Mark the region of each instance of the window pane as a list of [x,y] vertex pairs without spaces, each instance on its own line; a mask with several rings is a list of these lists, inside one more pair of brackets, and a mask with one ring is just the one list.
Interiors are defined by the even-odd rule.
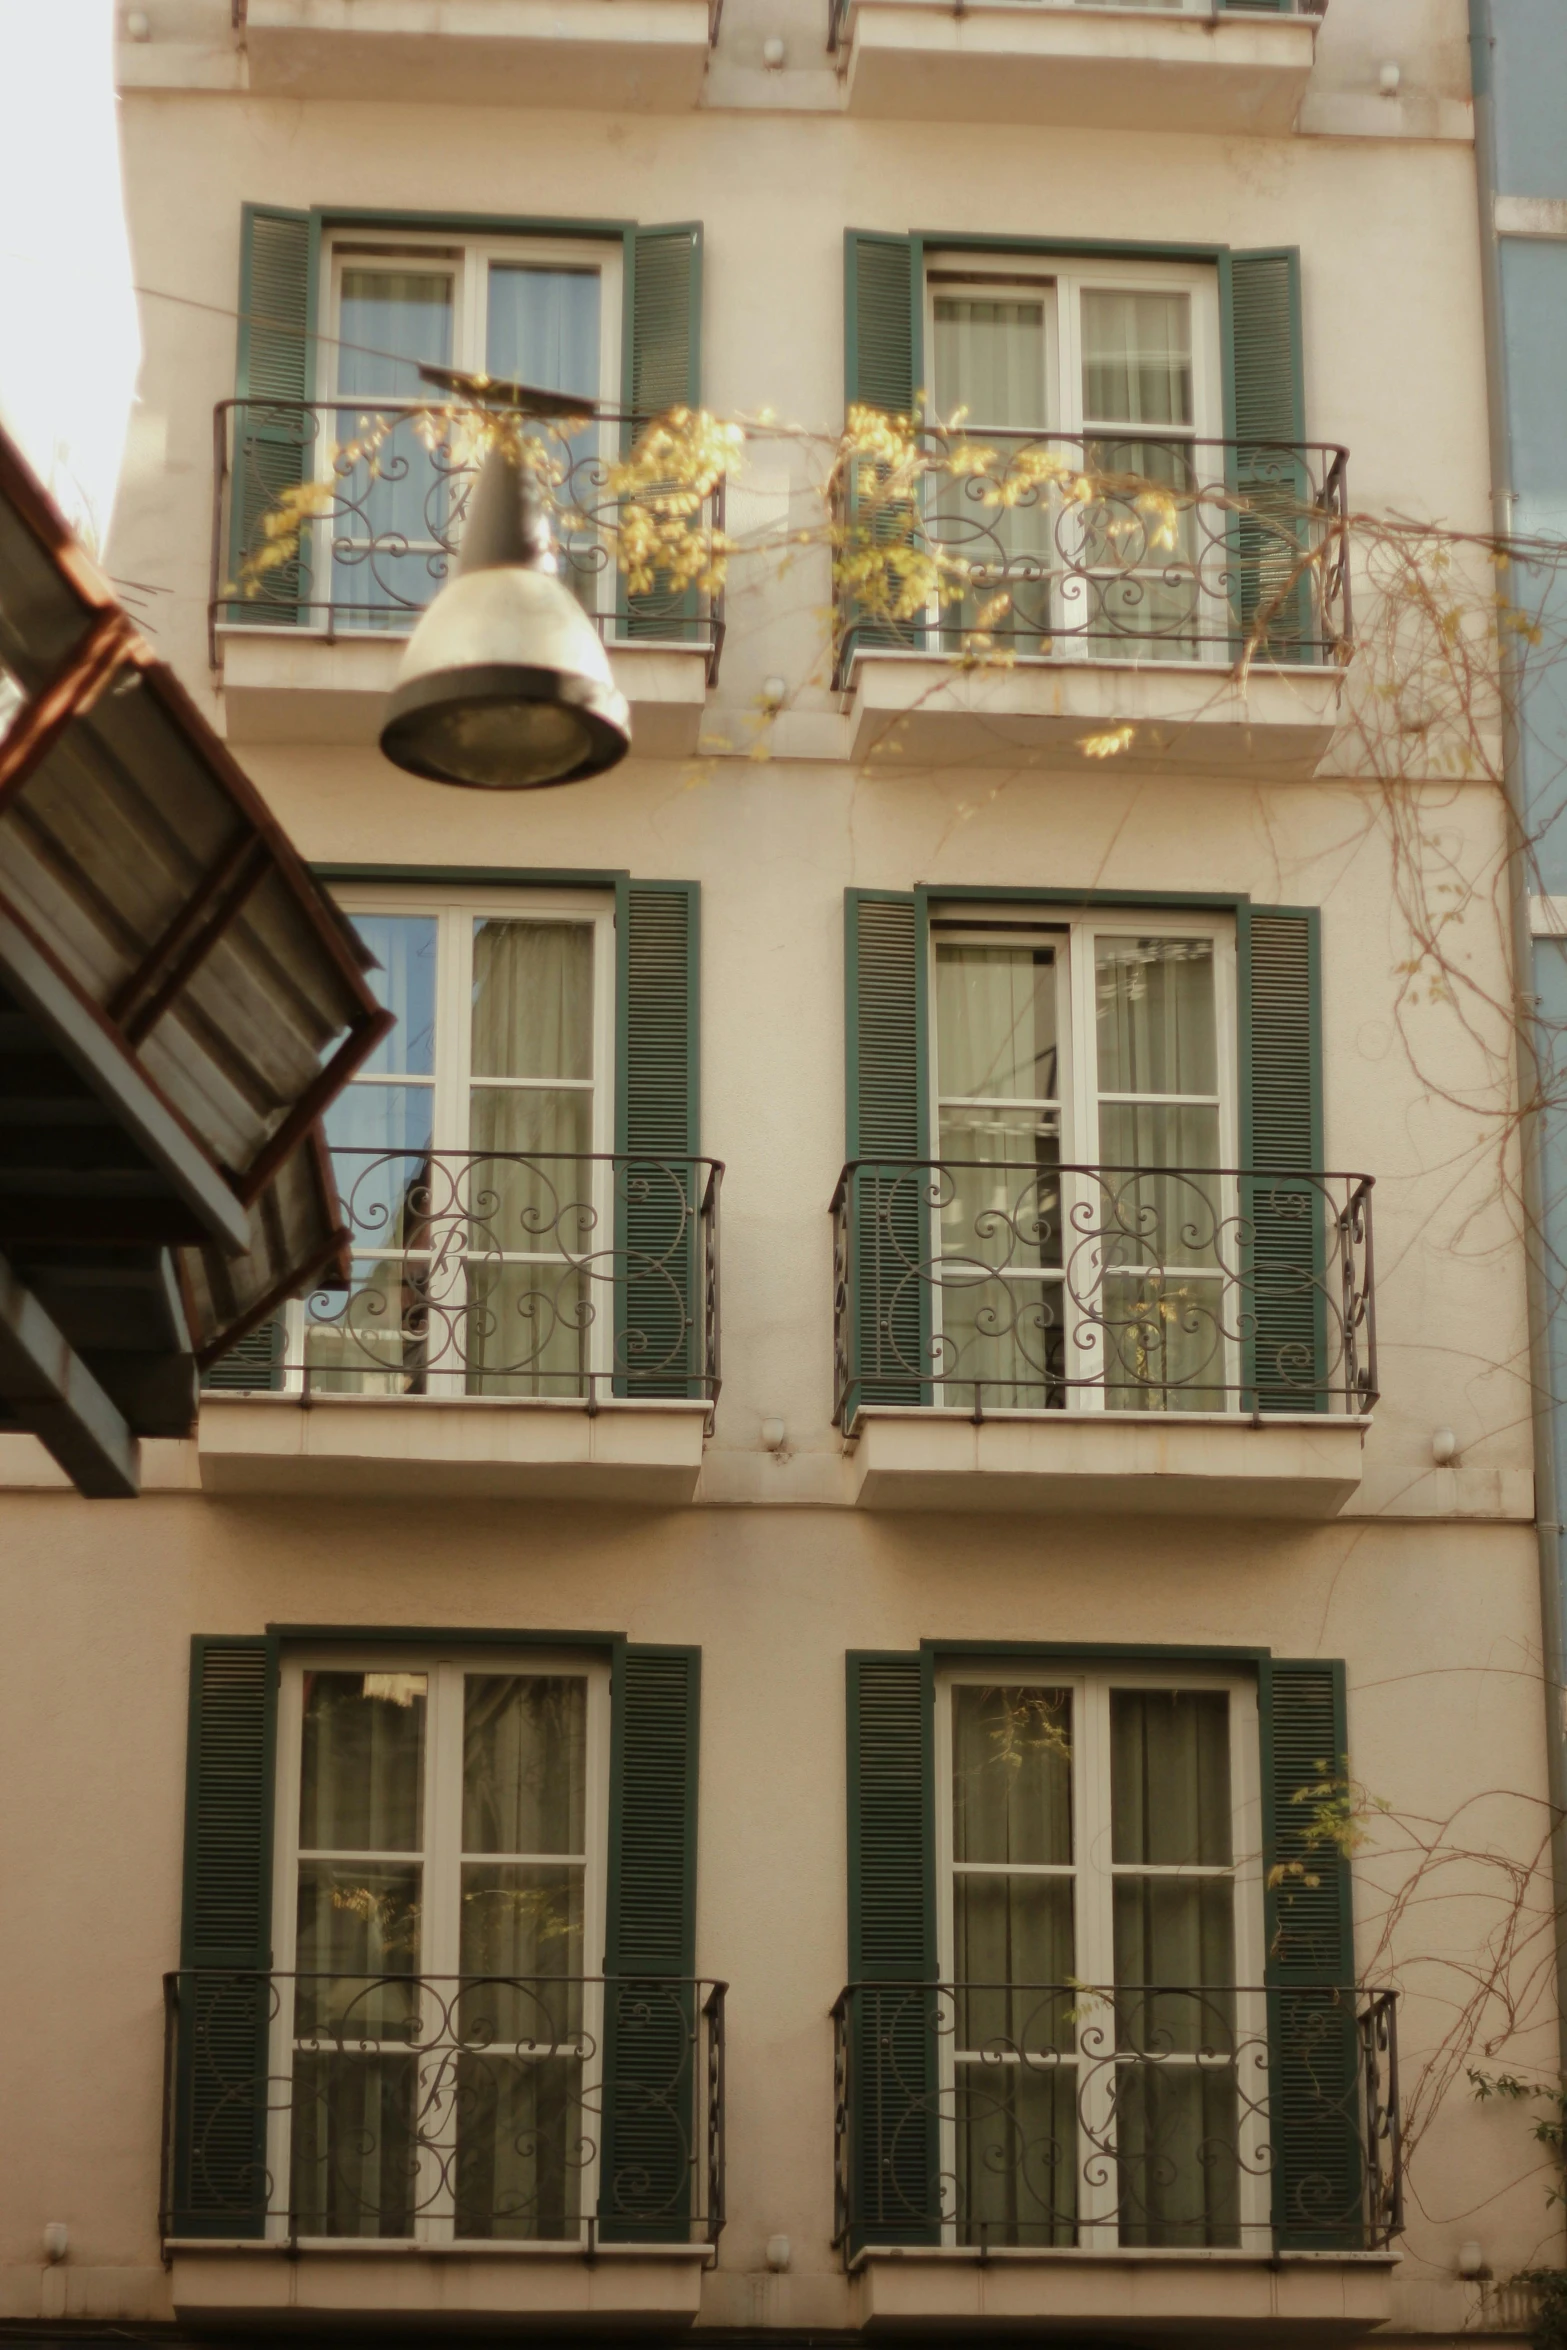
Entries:
[[593,935],[592,925],[483,920],[475,922],[472,1022],[472,1072],[475,1077],[559,1077],[585,1080],[593,1076]]
[[[358,1153],[427,1153],[433,1140],[433,1087],[427,1085],[349,1084],[329,1108],[326,1120],[328,1139],[334,1150]],[[348,1191],[362,1166],[351,1159],[339,1172],[339,1184]]]
[[1002,428],[1043,428],[1049,417],[1046,383],[1046,308],[1043,298],[937,295],[935,302],[935,370],[937,407],[944,419],[960,408],[968,409],[968,423]]
[[417,1851],[422,1845],[422,1792],[427,1683],[424,1673],[356,1673],[328,1671],[306,1673],[299,1840],[305,1850]]
[[937,1047],[940,1096],[969,1097],[1055,1101],[1059,1090],[1056,947],[938,945],[937,956]]
[[1083,412],[1087,421],[1187,425],[1193,421],[1190,296],[1184,293],[1154,293],[1099,289],[1084,291],[1081,297]]
[[1076,2066],[1052,2061],[1031,2063],[958,2065],[954,2075],[957,2153],[957,2242],[1027,2247],[1070,2246],[1076,2241],[1078,2173]]
[[1230,1866],[1233,1858],[1229,1739],[1229,1699],[1224,1691],[1120,1689],[1111,1692],[1112,1782],[1112,1859],[1117,1864]]
[[386,1978],[412,1977],[418,1967],[421,1917],[421,1866],[417,1863],[379,1864],[301,1861],[297,1895],[295,2037],[319,2034],[351,2040],[409,2037],[419,2007],[416,1987]]
[[539,387],[596,398],[599,392],[601,281],[599,270],[495,264],[489,269],[486,367],[490,374]]
[[952,1690],[954,1777],[954,1858],[961,1862],[1071,1864],[1072,1858],[1071,1692],[1037,1687],[958,1684]]
[[307,2049],[295,2055],[292,2090],[290,2211],[295,2231],[304,2236],[394,2238],[412,2235],[417,2198],[419,2080],[416,2056],[354,2048]]
[[452,276],[411,267],[387,268],[347,267],[342,276],[337,389],[344,394],[389,395],[416,398],[428,392],[417,373],[417,362],[450,366],[452,353]]
[[587,1706],[587,1682],[582,1676],[469,1675],[465,1679],[463,1818],[463,1851],[496,1854],[583,1853],[585,1845]]
[[942,1254],[997,1267],[1060,1266],[1062,1248],[1059,1113],[944,1107],[939,1116],[939,1149],[944,1171],[933,1183]]
[[381,966],[367,975],[379,1002],[394,1012],[397,1024],[363,1064],[363,1074],[432,1075],[435,1067],[436,955],[437,924],[434,917],[355,913],[351,921]]
[[953,1878],[954,1966],[957,1986],[955,2036],[959,2048],[976,2050],[993,2047],[1069,2050],[1074,2046],[1073,2012],[1084,1996],[1074,1989],[1074,1879],[963,1871]]
[[517,2058],[468,2049],[456,2059],[456,2132],[454,2233],[460,2239],[533,2241],[575,2238],[579,2231],[583,2171],[592,2150],[586,2132],[601,2133],[602,2120],[584,2111],[581,2060],[574,2055]]
[[1116,2085],[1116,2164],[1121,2244],[1136,2247],[1233,2247],[1239,2245],[1239,2105],[1235,2070],[1228,2064],[1196,2067],[1150,2063],[1119,2066]]
[[1213,940],[1198,938],[1135,938],[1100,936],[1095,943],[1099,1090],[1105,1093],[1213,1094],[1218,1090]]
[[462,1872],[460,1971],[467,1981],[458,2001],[457,2026],[461,2039],[470,2046],[515,2045],[549,2049],[581,2032],[583,1976],[585,1871],[575,1866],[465,1862]]

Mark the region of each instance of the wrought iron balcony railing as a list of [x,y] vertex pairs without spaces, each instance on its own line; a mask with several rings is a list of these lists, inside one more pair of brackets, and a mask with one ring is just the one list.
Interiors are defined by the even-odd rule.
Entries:
[[[407,633],[451,573],[479,460],[462,445],[453,446],[427,404],[351,399],[334,402],[226,400],[215,408],[209,633],[212,664],[218,666],[218,625],[288,626],[326,634]],[[561,569],[606,641],[703,648],[710,685],[716,679],[724,632],[722,598],[665,584],[630,595],[615,563],[615,531],[622,502],[608,487],[610,460],[594,428],[572,439],[543,421],[528,420],[527,433],[544,445],[553,482],[549,490]],[[271,545],[267,526],[280,494],[300,483],[320,484],[328,502],[305,525],[291,559],[257,567]],[[690,522],[695,536],[723,530],[722,482]]]
[[1022,2248],[1371,2251],[1388,2246],[1403,2228],[1395,1994],[1355,1987],[1225,1988],[888,1982],[850,1985],[834,2005],[836,2239],[851,2255],[869,2242]]
[[978,1420],[1001,1411],[1096,1410],[1227,1413],[1370,1412],[1377,1398],[1370,1176],[1304,1171],[1163,1169],[946,1159],[853,1161],[842,1170],[833,1200],[835,1422],[848,1434],[865,1405],[962,1409]]
[[[1351,639],[1350,583],[1346,552],[1347,450],[1332,444],[1227,441],[1103,427],[1092,433],[993,431],[975,426],[961,434],[931,430],[923,441],[936,467],[906,496],[870,456],[848,468],[835,518],[854,583],[839,600],[838,672],[841,685],[861,652],[956,653],[977,631],[1014,657],[1233,663],[1248,649],[1265,662],[1336,664],[1348,659]],[[911,558],[930,558],[959,594],[898,618]],[[989,456],[979,469],[941,469],[957,446]],[[853,568],[888,547],[885,574]]]
[[499,1397],[597,1401],[613,1396],[716,1401],[720,1385],[718,1222],[722,1164],[712,1159],[504,1152],[386,1151],[336,1146],[332,1155],[351,1245],[352,1284],[311,1292],[208,1372],[207,1387],[320,1394]]
[[[1163,0],[1164,12],[1208,17],[1215,14],[1274,14],[1318,18],[1326,13],[1329,0]],[[837,53],[845,39],[855,0],[829,0],[828,53]],[[1063,12],[1074,7],[1088,9],[1102,5],[1104,0],[1054,0],[1055,7]],[[964,12],[963,0],[929,0],[929,4],[961,17]],[[1038,13],[1037,0],[1028,0],[1028,13]]]
[[508,1975],[316,1974],[204,1969],[166,1975],[161,2232],[165,2240],[200,2236],[494,2242],[716,2241],[724,2223],[724,1985],[712,1980]]

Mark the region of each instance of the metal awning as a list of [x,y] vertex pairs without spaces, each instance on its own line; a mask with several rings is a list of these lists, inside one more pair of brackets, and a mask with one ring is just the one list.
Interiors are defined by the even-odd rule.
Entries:
[[37,1433],[84,1493],[125,1495],[137,1489],[137,1438],[191,1433],[199,1371],[306,1284],[346,1280],[345,1236],[320,1118],[391,1022],[364,977],[372,960],[167,665],[155,657],[12,444],[0,431],[0,1425]]

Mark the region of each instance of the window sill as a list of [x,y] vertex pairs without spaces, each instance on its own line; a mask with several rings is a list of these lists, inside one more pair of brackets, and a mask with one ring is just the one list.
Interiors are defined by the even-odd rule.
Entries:
[[989,1414],[979,1425],[961,1410],[865,1406],[857,1414],[851,1452],[855,1503],[869,1509],[1203,1516],[1322,1520],[1335,1517],[1360,1486],[1365,1420],[1331,1415],[1270,1416],[1260,1426],[1239,1415],[1036,1412]]
[[1256,668],[1242,693],[1225,663],[1050,658],[1020,659],[1011,667],[959,669],[950,660],[921,653],[876,650],[856,655],[847,698],[852,759],[878,766],[1091,767],[1083,738],[1128,723],[1136,729],[1132,742],[1108,764],[1117,772],[1206,773],[1243,768],[1250,780],[1295,780],[1313,775],[1337,732],[1345,672],[1340,667]]
[[[334,637],[293,627],[242,624],[220,627],[217,634],[228,740],[235,744],[373,745],[378,740],[385,706],[407,637],[382,632]],[[705,644],[612,643],[609,648],[615,683],[630,704],[635,755],[648,759],[681,759],[695,752],[706,702],[709,653]],[[592,0],[596,6],[622,6],[625,0]]]
[[285,2243],[176,2240],[167,2245],[176,2321],[214,2325],[259,2321],[306,2327],[346,2322],[519,2320],[528,2323],[614,2322],[684,2327],[699,2314],[702,2274],[715,2258],[711,2245],[597,2246],[591,2254],[579,2244],[526,2244],[485,2247],[345,2242],[294,2248]]
[[202,1397],[198,1442],[201,1486],[207,1493],[369,1500],[516,1499],[579,1501],[642,1507],[678,1507],[693,1499],[701,1469],[707,1403],[647,1398],[602,1400],[592,1414],[576,1399],[317,1396],[307,1404],[293,1395],[208,1394]]
[[863,2329],[957,2326],[999,2331],[1021,2327],[1135,2330],[1137,2339],[1160,2335],[1238,2336],[1253,2341],[1287,2333],[1292,2342],[1349,2341],[1384,2323],[1391,2313],[1391,2276],[1397,2253],[1312,2253],[1263,2258],[1246,2252],[1024,2252],[908,2247],[867,2249],[850,2266],[857,2279]]
[[1304,16],[1203,15],[985,1],[959,12],[934,0],[855,0],[846,41],[847,108],[853,114],[910,119],[967,119],[1121,129],[1286,134],[1293,129],[1312,69],[1318,19]]
[[697,105],[711,40],[707,0],[487,0],[482,11],[450,0],[378,0],[371,21],[348,0],[249,0],[245,29],[250,88],[255,94],[340,99],[579,108],[590,88],[594,105],[609,110],[682,111]]

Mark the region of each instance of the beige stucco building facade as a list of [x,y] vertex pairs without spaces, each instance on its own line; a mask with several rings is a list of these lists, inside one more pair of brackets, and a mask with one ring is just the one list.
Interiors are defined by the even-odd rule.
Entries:
[[[1490,482],[1462,0],[1336,0],[1326,13],[854,1],[564,0],[236,0],[150,0],[119,46],[125,176],[146,354],[110,557],[185,680],[378,952],[401,1025],[336,1126],[357,1286],[298,1306],[124,1505],[81,1502],[28,1439],[0,1439],[6,2032],[0,2318],[24,2336],[525,2332],[1300,2342],[1524,2331],[1509,2275],[1558,2255],[1525,2110],[1472,2096],[1466,2071],[1555,2071],[1526,1314],[1511,1124],[1503,810],[1491,784],[1445,774],[1384,791],[1345,735],[1345,610],[1313,571],[1241,691],[1228,680],[1248,557],[1228,522],[1191,566],[982,518],[1021,633],[1009,666],[955,669],[939,618],[831,639],[819,489],[848,398],[965,408],[993,437],[1221,485],[1274,442],[1307,506],[1486,526]],[[523,795],[441,790],[380,757],[377,715],[411,621],[442,575],[457,493],[422,449],[376,480],[348,459],[337,513],[249,605],[227,591],[264,501],[416,388],[420,359],[624,402],[766,417],[726,492],[736,556],[720,612],[585,585],[634,716],[632,756],[594,781]],[[1415,933],[1439,910],[1448,980]]]

